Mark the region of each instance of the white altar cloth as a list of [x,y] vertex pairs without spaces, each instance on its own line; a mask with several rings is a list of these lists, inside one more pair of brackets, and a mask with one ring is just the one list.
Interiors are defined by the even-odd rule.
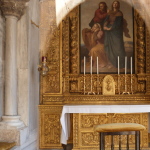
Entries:
[[69,137],[70,133],[70,113],[139,113],[150,112],[150,105],[64,105],[63,108],[60,120],[62,126],[61,141],[62,144],[67,144],[67,141]]

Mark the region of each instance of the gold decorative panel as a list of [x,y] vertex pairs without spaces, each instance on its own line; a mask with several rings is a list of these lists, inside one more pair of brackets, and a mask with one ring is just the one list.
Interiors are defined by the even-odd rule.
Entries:
[[60,121],[60,117],[62,109],[62,106],[51,106],[45,105],[43,106],[39,106],[40,122],[40,148],[62,148],[60,141],[61,130]]

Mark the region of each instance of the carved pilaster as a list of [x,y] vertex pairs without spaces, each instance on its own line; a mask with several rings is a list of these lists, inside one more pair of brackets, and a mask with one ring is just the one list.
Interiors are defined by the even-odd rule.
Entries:
[[79,49],[78,44],[79,46],[78,35],[78,12],[79,14],[78,8],[75,8],[70,14],[70,73],[77,74],[78,72],[78,53]]
[[145,73],[145,23],[143,19],[137,11],[135,11],[135,17],[137,25],[137,43],[136,41],[137,45],[137,70],[139,74]]
[[76,130],[73,130],[73,140],[74,148],[80,147],[79,146],[79,138],[78,140],[79,134],[79,115],[77,114],[73,114],[73,128]]
[[62,22],[62,49],[63,51],[62,56],[63,54],[62,59],[63,59],[62,64],[63,62],[62,66],[63,65],[62,71],[63,73],[63,77],[65,74],[69,74],[69,24],[70,26],[69,21],[69,17],[67,16]]
[[27,0],[2,0],[0,1],[1,7],[1,9],[4,15],[7,16],[14,16],[18,18],[19,20],[22,15],[23,15],[25,7],[25,3],[29,1]]

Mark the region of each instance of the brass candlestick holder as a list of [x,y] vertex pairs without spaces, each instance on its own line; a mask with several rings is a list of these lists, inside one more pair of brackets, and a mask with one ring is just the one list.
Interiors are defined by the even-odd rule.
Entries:
[[120,96],[120,75],[118,73],[118,93]]
[[133,94],[133,87],[132,86],[133,82],[132,77],[132,73],[131,75],[131,94]]
[[129,94],[131,93],[127,91],[127,82],[126,77],[127,75],[125,73],[125,91],[121,94]]
[[101,94],[100,93],[99,88],[99,74],[97,74],[97,95]]
[[84,94],[83,92],[84,96],[86,94],[85,89],[85,73],[84,76]]
[[93,90],[92,81],[92,73],[91,76],[91,88],[90,92],[86,93],[89,95],[95,95],[95,92],[93,92],[92,88]]

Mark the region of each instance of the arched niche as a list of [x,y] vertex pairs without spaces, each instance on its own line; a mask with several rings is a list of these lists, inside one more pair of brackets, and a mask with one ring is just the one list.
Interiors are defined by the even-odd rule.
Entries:
[[[79,36],[79,24],[80,22],[79,17],[80,11],[78,6],[71,10],[63,19],[58,27],[56,23],[55,5],[55,1],[45,1],[41,4],[44,6],[42,10],[44,12],[41,16],[41,27],[44,29],[40,31],[42,36],[41,40],[44,44],[40,46],[41,51],[41,55],[46,55],[48,58],[48,64],[51,70],[46,77],[42,78],[41,81],[43,86],[42,93],[51,93],[51,95],[56,93],[61,95],[62,94],[79,94],[79,95],[83,93],[84,85],[84,80],[83,75],[80,71],[80,59]],[[134,15],[133,19],[134,23],[134,51],[135,57],[134,61],[135,65],[135,71],[132,76],[133,80],[134,93],[147,94],[150,92],[149,87],[150,83],[149,79],[150,65],[150,52],[147,50],[150,48],[149,41],[149,34],[147,26],[146,28],[146,23],[149,17],[146,13],[142,13],[144,8],[143,8],[140,2],[136,2],[132,1],[133,5]],[[87,78],[85,80],[87,85],[86,88],[87,92],[90,88],[90,74],[86,74]],[[93,90],[96,90],[97,75],[93,75]],[[102,87],[101,82],[105,76],[105,74],[99,74],[99,84],[100,89]],[[123,92],[124,85],[123,87],[124,82],[124,77],[123,74],[120,83]],[[118,78],[117,74],[112,74],[115,81],[117,83]],[[127,81],[129,90],[131,89],[130,84],[130,75]],[[48,8],[48,6],[51,10],[51,12],[44,10],[44,8]],[[47,33],[45,27],[47,24]],[[69,4],[71,5],[71,0]],[[144,11],[146,12],[146,7]],[[72,2],[72,6],[74,5]],[[116,91],[117,94],[117,88]]]
[[[139,3],[134,3],[132,0],[133,8],[133,20],[134,24],[133,28],[134,32],[134,57],[135,71],[133,76],[134,80],[134,85],[138,88],[133,92],[138,93],[145,93],[149,91],[146,91],[146,83],[147,73],[148,73],[150,69],[148,63],[149,65],[149,60],[148,43],[149,35],[148,30],[145,23],[144,18],[149,18],[145,16],[143,19],[144,14],[143,16],[142,12],[140,15],[140,9],[137,9],[141,7],[140,1]],[[62,58],[64,58],[62,62],[64,66],[68,66],[63,68],[63,74],[70,74],[74,79],[73,83],[74,81],[79,82],[83,79],[79,79],[80,77],[77,80],[75,79],[77,75],[81,76],[80,67],[80,62],[81,64],[80,55],[80,46],[79,48],[80,42],[79,38],[80,36],[80,28],[79,23],[80,25],[80,20],[79,15],[80,17],[80,10],[78,5],[76,8],[75,8],[63,19],[62,24],[62,49],[63,53]],[[83,89],[79,87],[83,86],[81,84],[77,87],[76,91],[81,90]],[[104,75],[100,75],[101,77],[100,81],[101,80],[103,79]],[[114,75],[113,74],[114,78],[118,78]],[[123,84],[123,79],[121,84]],[[71,85],[71,80],[70,83]]]

